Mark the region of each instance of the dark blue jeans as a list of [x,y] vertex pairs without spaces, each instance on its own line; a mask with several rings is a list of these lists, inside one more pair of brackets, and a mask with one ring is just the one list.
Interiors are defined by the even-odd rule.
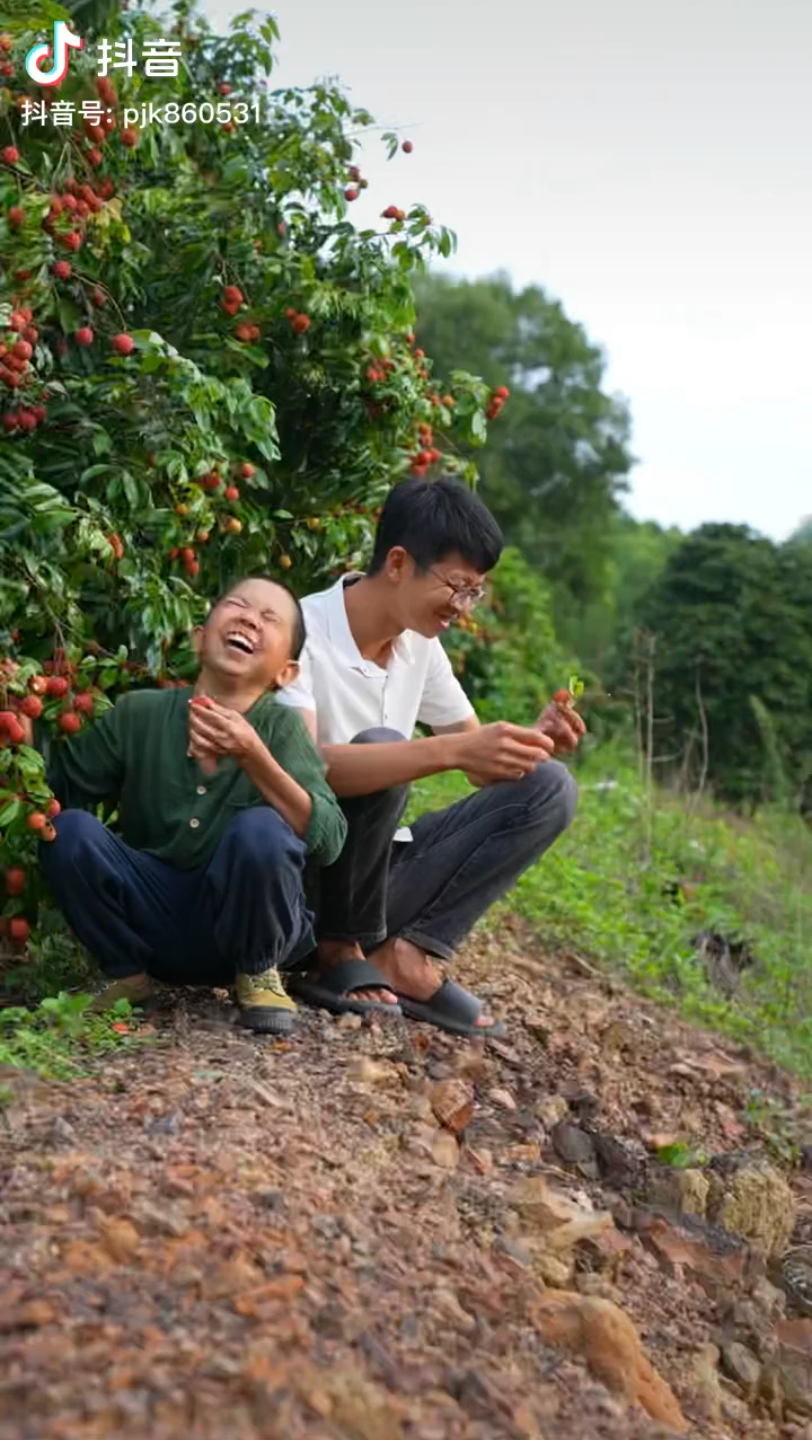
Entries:
[[293,963],[313,947],[312,917],[305,904],[303,882],[306,850],[289,826],[268,806],[241,811],[233,820],[208,865],[191,871],[180,870],[128,846],[92,815],[80,810],[67,810],[56,819],[57,840],[40,846],[42,870],[59,906],[76,935],[109,978],[121,978],[144,971],[164,982],[185,985],[228,985],[236,972],[257,973],[274,964]]
[[[563,763],[550,759],[520,780],[496,783],[480,789],[443,811],[424,814],[411,826],[412,842],[393,841],[409,797],[409,786],[340,801],[348,824],[348,837],[339,860],[312,876],[310,894],[318,914],[317,933],[320,940],[356,940],[368,954],[389,937],[402,937],[446,962],[488,908],[509,891],[523,873],[539,860],[572,823],[577,801],[577,782]],[[353,743],[388,743],[405,739],[394,730],[374,729],[354,737]]]

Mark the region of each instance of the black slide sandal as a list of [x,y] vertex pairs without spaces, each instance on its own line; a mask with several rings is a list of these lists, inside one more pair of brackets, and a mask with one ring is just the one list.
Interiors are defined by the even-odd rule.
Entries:
[[395,992],[377,968],[368,961],[354,957],[325,968],[317,975],[293,971],[286,975],[286,984],[290,993],[313,1007],[325,1009],[334,1014],[341,1015],[345,1013],[387,1015],[399,1018],[402,1013],[399,1004],[357,999],[353,998],[354,992],[361,990],[386,990],[394,996]]
[[488,1026],[481,1026],[476,1023],[485,1008],[483,1002],[453,980],[446,978],[436,993],[428,1001],[419,1002],[402,995],[397,996],[403,1014],[410,1019],[430,1024],[449,1033],[470,1038],[500,1038],[506,1030],[504,1022],[498,1021]]

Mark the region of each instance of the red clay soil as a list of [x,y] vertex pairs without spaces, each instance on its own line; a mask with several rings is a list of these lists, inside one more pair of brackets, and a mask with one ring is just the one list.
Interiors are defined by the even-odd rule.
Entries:
[[[241,1031],[225,996],[183,992],[146,1026],[149,1042],[103,1061],[92,1078],[60,1084],[8,1069],[0,1078],[15,1091],[0,1137],[0,1440],[130,1440],[606,1440],[687,1434],[767,1440],[808,1434],[803,1408],[749,1396],[744,1385],[719,1376],[713,1352],[732,1296],[755,1283],[746,1265],[723,1258],[714,1284],[653,1245],[638,1193],[655,1137],[689,1138],[711,1154],[760,1146],[743,1119],[747,1093],[756,1085],[792,1106],[793,1084],[777,1072],[646,1004],[576,960],[543,955],[519,929],[473,943],[455,971],[508,1018],[508,1035],[496,1045],[457,1041],[404,1021],[369,1027],[305,1011],[294,1040],[268,1043]],[[558,1189],[583,1215],[611,1211],[612,1227],[541,1264],[517,1197],[529,1180]],[[669,1425],[644,1409],[626,1331],[612,1329],[602,1361],[583,1328],[552,1334],[546,1314],[551,1285],[569,1292],[557,1316],[617,1317],[608,1301],[625,1312],[675,1408]],[[802,1214],[806,1203],[803,1181],[794,1177]]]

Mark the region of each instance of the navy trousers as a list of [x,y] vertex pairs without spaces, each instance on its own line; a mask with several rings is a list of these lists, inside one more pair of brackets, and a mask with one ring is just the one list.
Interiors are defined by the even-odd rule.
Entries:
[[[317,932],[319,939],[357,941],[368,954],[390,936],[405,938],[438,959],[447,961],[486,910],[513,887],[521,875],[553,845],[573,821],[578,787],[569,770],[560,761],[548,760],[519,780],[495,783],[475,792],[443,811],[421,815],[411,827],[413,839],[407,843],[393,841],[409,797],[409,786],[340,801],[348,824],[347,840],[338,861],[312,875],[309,892],[318,915]],[[352,744],[405,742],[404,736],[391,729],[374,729],[355,736]]]
[[303,881],[307,847],[271,807],[257,807],[238,813],[207,866],[186,872],[128,846],[90,813],[68,809],[56,819],[57,840],[40,846],[42,870],[59,906],[75,934],[111,980],[145,971],[158,980],[181,985],[229,985],[236,971],[258,973],[272,965],[292,964],[314,947],[312,916],[305,903]]

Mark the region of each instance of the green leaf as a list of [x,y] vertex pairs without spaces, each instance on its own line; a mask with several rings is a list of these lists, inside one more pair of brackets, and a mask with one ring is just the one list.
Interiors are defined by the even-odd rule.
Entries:
[[140,498],[138,485],[135,479],[128,471],[123,471],[122,478],[124,491],[128,502],[131,508],[135,509],[139,503]]
[[697,1155],[690,1146],[683,1142],[676,1142],[656,1150],[658,1161],[673,1168],[682,1169],[692,1168],[697,1162]]
[[484,415],[479,411],[475,411],[471,418],[471,433],[474,440],[483,444],[487,437],[487,424]]
[[13,800],[0,807],[0,827],[6,827],[19,818],[25,812],[25,807],[23,803],[17,800]]

